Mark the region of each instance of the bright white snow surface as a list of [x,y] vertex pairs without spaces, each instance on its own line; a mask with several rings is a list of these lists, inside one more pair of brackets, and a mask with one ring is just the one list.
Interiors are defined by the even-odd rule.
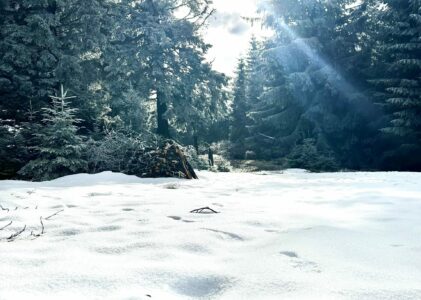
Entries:
[[[11,225],[0,231],[0,299],[272,299],[421,299],[421,173],[339,173],[313,174],[291,169],[283,173],[199,173],[201,180],[187,181],[172,179],[144,179],[108,172],[95,175],[80,174],[42,183],[0,181],[0,203],[5,210],[0,210],[0,229],[13,221]],[[208,205],[220,214],[191,214],[191,210]],[[40,233],[40,216],[44,218],[45,233],[38,238],[30,235]],[[6,239],[25,226],[26,230],[12,241]]]

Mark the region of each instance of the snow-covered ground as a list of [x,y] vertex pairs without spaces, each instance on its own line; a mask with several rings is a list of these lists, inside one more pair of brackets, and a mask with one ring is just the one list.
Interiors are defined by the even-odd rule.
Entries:
[[[0,253],[0,299],[298,299],[421,299],[421,173],[356,173],[312,174],[297,170],[282,173],[199,173],[201,180],[185,181],[174,179],[144,179],[108,172],[95,175],[81,174],[43,183],[0,181],[0,227]],[[194,214],[189,211],[208,205],[220,214]],[[45,227],[44,235],[37,237],[41,230],[40,216]],[[8,239],[26,226],[25,231],[14,238]]]

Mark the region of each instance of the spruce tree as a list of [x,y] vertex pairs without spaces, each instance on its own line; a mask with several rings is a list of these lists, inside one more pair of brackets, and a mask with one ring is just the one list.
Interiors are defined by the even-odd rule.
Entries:
[[247,56],[247,90],[246,95],[249,107],[255,105],[259,100],[259,98],[263,91],[263,84],[262,61],[262,51],[260,43],[257,40],[255,36],[253,36],[250,42],[250,45]]
[[250,137],[246,140],[250,147],[256,154],[258,158],[265,159],[279,158],[288,154],[292,147],[301,137],[301,130],[303,108],[301,103],[292,97],[283,66],[279,64],[277,59],[268,51],[263,55],[265,63],[262,70],[264,78],[263,84],[264,89],[259,97],[259,101],[251,106],[249,115],[252,120],[252,124],[249,128],[250,132]]
[[[256,153],[263,158],[284,157],[296,148],[300,149],[306,139],[311,139],[320,153],[332,152],[345,164],[350,167],[358,166],[362,155],[357,155],[366,150],[359,141],[366,138],[368,121],[364,120],[372,110],[372,105],[349,77],[353,74],[353,62],[359,59],[354,57],[358,51],[358,34],[344,30],[351,18],[346,8],[353,2],[348,0],[328,1],[314,1],[270,0],[265,2],[266,7],[265,24],[273,28],[276,34],[265,43],[262,55],[264,78],[263,89],[258,105],[252,108],[250,115],[254,121],[250,128],[252,133],[251,140]],[[364,62],[366,68],[371,62],[366,58]]]
[[22,168],[19,172],[22,176],[35,180],[51,180],[59,177],[76,173],[86,171],[87,164],[83,157],[83,139],[77,133],[78,127],[75,125],[81,121],[74,116],[78,110],[70,107],[68,100],[76,98],[68,96],[62,85],[59,96],[50,96],[52,103],[51,107],[43,108],[43,123],[44,127],[38,132],[34,134],[38,145],[33,147],[38,157],[31,161]]
[[248,131],[247,127],[248,123],[247,113],[248,107],[247,109],[246,86],[247,81],[246,66],[244,60],[240,59],[237,69],[236,79],[234,85],[233,103],[232,112],[230,131],[230,140],[232,144],[231,151],[230,151],[233,158],[240,159],[244,158],[246,150],[246,139],[248,135]]
[[421,146],[421,42],[420,38],[421,32],[421,17],[420,2],[416,0],[388,0],[384,2],[387,5],[380,16],[382,21],[379,34],[380,42],[377,48],[378,55],[377,58],[386,76],[373,80],[376,85],[381,87],[378,99],[386,105],[386,110],[390,112],[391,119],[390,126],[383,128],[384,132],[391,133],[408,139],[407,141]]

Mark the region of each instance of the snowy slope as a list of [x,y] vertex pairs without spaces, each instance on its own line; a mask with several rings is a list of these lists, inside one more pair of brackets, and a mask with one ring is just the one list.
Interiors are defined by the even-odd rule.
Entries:
[[[0,233],[0,299],[265,299],[421,299],[421,173],[357,173],[311,174],[296,169],[283,173],[199,173],[201,180],[185,181],[174,179],[144,179],[108,172],[95,175],[81,174],[43,183],[0,181],[0,228],[7,226]],[[190,210],[209,205],[220,214],[190,214]],[[37,238],[41,230],[40,217],[44,219],[45,233]],[[6,239],[26,226],[25,231],[13,239]]]

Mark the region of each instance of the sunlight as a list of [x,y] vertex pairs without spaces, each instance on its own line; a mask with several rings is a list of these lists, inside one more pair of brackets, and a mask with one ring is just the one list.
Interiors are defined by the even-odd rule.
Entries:
[[308,45],[308,42],[293,31],[284,21],[277,22],[279,25],[289,37],[309,59],[315,66],[319,68],[322,73],[326,76],[328,81],[337,89],[337,91],[345,95],[348,94],[353,94],[357,92],[355,88],[345,80],[345,78],[341,75],[339,71],[334,68],[315,51],[312,47]]

